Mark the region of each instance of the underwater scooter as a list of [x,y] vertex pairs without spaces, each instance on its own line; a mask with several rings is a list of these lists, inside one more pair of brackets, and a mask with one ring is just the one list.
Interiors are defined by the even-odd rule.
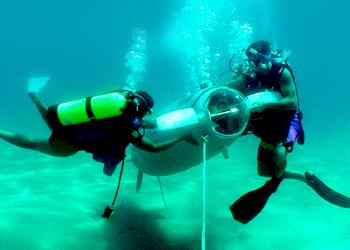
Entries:
[[[235,141],[244,131],[248,123],[250,114],[249,109],[249,101],[243,94],[238,91],[225,87],[208,87],[191,94],[180,100],[171,107],[163,114],[157,117],[155,129],[146,130],[145,136],[153,142],[157,143],[171,140],[190,133],[193,138],[199,142],[206,136],[206,152],[208,158],[212,157],[221,152],[228,158],[227,147]],[[174,174],[186,170],[199,164],[202,159],[202,153],[200,147],[187,143],[179,143],[174,146],[164,151],[156,153],[151,153],[132,146],[131,155],[131,160],[138,169],[138,174],[136,190],[138,192],[141,186],[144,173],[153,176],[157,176],[163,194],[159,176],[164,176]],[[117,189],[112,206],[106,206],[103,217],[110,218],[113,213],[113,206],[119,189]],[[120,178],[119,176],[118,186],[119,188]],[[121,170],[122,175],[123,164]]]
[[[210,158],[219,153],[223,153],[224,157],[228,159],[227,147],[240,137],[245,130],[249,120],[250,114],[249,107],[257,101],[264,102],[268,102],[272,100],[277,100],[281,98],[279,92],[263,92],[251,95],[247,97],[237,90],[225,87],[211,87],[199,90],[195,93],[179,101],[165,113],[157,117],[157,126],[155,129],[146,131],[146,137],[156,143],[177,138],[190,132],[193,137],[200,143],[203,136],[207,136],[207,157]],[[169,149],[158,153],[150,153],[132,146],[131,160],[139,170],[139,175],[143,173],[155,176],[164,176],[174,174],[186,170],[199,164],[202,160],[202,155],[201,148],[187,143],[180,143]]]
[[[227,158],[226,148],[231,144],[243,133],[249,120],[249,105],[248,100],[241,92],[225,87],[210,87],[201,90],[179,101],[164,114],[157,117],[157,128],[147,131],[145,136],[156,143],[176,138],[189,133],[200,143],[203,136],[207,136],[207,155],[209,159],[222,151]],[[155,154],[140,150],[135,147],[132,148],[131,156],[131,160],[139,170],[139,175],[143,173],[155,176],[164,176],[174,174],[183,171],[199,164],[202,159],[201,153],[201,148],[188,143],[180,143],[169,149]]]

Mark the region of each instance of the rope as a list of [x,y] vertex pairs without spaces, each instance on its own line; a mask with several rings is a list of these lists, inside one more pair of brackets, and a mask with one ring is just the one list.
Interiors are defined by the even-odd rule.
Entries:
[[125,159],[124,157],[122,164],[119,177],[118,182],[117,188],[116,191],[111,207],[113,207],[115,203],[119,190],[122,176],[124,165]]
[[203,201],[202,222],[202,231],[201,242],[202,250],[205,250],[205,242],[206,224],[206,154],[207,138],[208,136],[206,135],[202,137],[203,143],[203,170],[202,174],[203,184],[202,188],[203,190],[202,203]]

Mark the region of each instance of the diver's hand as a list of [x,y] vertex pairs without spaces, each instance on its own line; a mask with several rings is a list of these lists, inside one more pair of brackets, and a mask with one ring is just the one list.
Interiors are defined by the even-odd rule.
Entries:
[[191,133],[188,133],[184,135],[179,138],[179,141],[185,141],[195,146],[198,146],[199,144],[197,140],[195,139]]
[[157,127],[157,123],[156,119],[152,119],[148,118],[147,119],[143,119],[143,125],[145,129],[155,129]]
[[253,112],[259,113],[266,109],[266,103],[259,101],[255,101],[257,102],[252,103],[250,107],[250,111]]

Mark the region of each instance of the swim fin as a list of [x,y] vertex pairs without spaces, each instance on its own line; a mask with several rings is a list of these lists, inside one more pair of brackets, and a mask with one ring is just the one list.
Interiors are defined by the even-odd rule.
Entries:
[[31,78],[28,83],[28,93],[38,93],[41,89],[41,88],[45,86],[50,77],[33,77],[35,78]]
[[139,170],[138,169],[137,181],[136,188],[136,192],[138,193],[142,185],[143,176],[143,172]]
[[350,208],[350,198],[333,190],[326,185],[317,177],[312,173],[310,172],[306,172],[305,175],[307,184],[312,188],[324,199],[329,202],[338,206],[346,208]]
[[234,219],[244,224],[246,224],[258,215],[262,210],[266,204],[270,196],[275,192],[282,181],[283,177],[278,178],[272,178],[268,181],[261,187],[255,190],[249,192],[242,196],[230,206],[230,210],[232,214]]

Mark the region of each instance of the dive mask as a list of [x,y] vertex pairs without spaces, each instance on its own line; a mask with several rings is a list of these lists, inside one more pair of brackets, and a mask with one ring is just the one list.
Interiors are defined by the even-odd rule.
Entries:
[[255,72],[260,72],[265,71],[269,69],[269,65],[270,61],[272,63],[276,62],[275,58],[263,54],[259,52],[252,48],[250,48],[247,54],[247,58],[248,57],[246,60],[249,66],[250,71]]

